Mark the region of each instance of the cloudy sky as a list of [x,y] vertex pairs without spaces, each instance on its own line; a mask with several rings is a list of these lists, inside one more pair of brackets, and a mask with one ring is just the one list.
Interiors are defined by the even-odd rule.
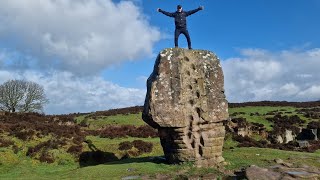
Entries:
[[[156,11],[157,7],[173,12],[177,4],[181,4],[186,10],[194,9],[202,4],[206,9],[188,17],[188,27],[192,40],[194,49],[206,49],[214,52],[220,57],[225,76],[225,86],[227,98],[230,102],[269,100],[304,101],[320,100],[320,38],[319,33],[320,1],[316,0],[303,1],[299,0],[272,0],[268,1],[256,0],[239,1],[235,0],[218,1],[208,0],[170,0],[165,1],[161,0],[144,1],[140,0],[33,0],[1,0],[0,5],[0,83],[13,79],[22,79],[34,81],[44,86],[47,96],[50,101],[45,107],[45,113],[50,114],[80,112],[86,112],[138,105],[143,105],[146,90],[145,82],[152,70],[155,58],[162,49],[173,46],[174,21]],[[179,43],[182,48],[187,46],[185,38],[181,35]]]

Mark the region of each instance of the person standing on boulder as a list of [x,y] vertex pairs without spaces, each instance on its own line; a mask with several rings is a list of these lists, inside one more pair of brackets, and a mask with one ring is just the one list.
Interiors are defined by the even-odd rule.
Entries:
[[202,6],[194,10],[188,11],[183,11],[182,6],[180,5],[177,6],[177,11],[173,13],[170,13],[158,8],[157,11],[162,13],[167,16],[172,17],[175,19],[175,32],[174,39],[175,47],[178,47],[178,39],[180,34],[184,34],[187,40],[189,49],[192,49],[190,36],[188,30],[187,31],[187,26],[186,17],[195,13],[199,11],[204,9],[204,7]]

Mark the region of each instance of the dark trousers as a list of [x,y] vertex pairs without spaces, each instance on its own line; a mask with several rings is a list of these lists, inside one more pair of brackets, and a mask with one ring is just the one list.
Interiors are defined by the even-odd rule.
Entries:
[[180,34],[184,34],[187,40],[188,44],[188,48],[191,49],[191,41],[189,33],[187,29],[185,28],[176,28],[175,31],[175,35],[174,39],[175,43],[175,47],[178,47],[178,39]]

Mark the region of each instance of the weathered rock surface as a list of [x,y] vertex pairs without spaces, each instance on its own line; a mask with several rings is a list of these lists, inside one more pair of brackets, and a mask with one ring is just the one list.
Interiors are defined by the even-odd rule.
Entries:
[[224,91],[224,78],[220,62],[216,55],[211,52],[203,50],[189,50],[177,48],[170,48],[162,51],[157,58],[154,69],[147,82],[147,92],[143,114],[143,120],[153,127],[158,129],[161,142],[166,158],[170,162],[175,163],[183,161],[194,161],[200,166],[209,166],[223,162],[222,149],[225,133],[225,128],[222,122],[228,118],[228,104],[225,98]]
[[259,179],[260,180],[288,180],[301,179],[305,179],[316,180],[320,178],[320,172],[319,168],[305,166],[307,167],[296,167],[296,168],[284,166],[285,165],[278,165],[266,168],[262,168],[257,166],[251,165],[253,166],[248,167],[245,171],[246,178],[249,180],[255,180]]

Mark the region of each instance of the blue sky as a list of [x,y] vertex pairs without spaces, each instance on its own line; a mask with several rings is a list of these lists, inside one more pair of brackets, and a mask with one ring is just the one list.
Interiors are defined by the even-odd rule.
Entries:
[[[137,105],[143,105],[145,93],[145,81],[152,71],[156,56],[164,48],[173,47],[174,20],[156,11],[157,7],[170,12],[175,11],[178,4],[182,5],[185,10],[191,10],[203,5],[205,10],[188,17],[188,27],[194,49],[204,49],[212,51],[220,57],[225,76],[225,84],[227,99],[231,102],[270,100],[307,101],[320,100],[320,77],[318,70],[320,63],[320,26],[318,22],[320,15],[320,1],[316,0],[303,1],[299,0],[271,0],[267,1],[257,0],[219,0],[165,0],[127,0],[86,0],[82,1],[74,0],[24,0],[5,0],[0,2],[0,84],[10,79],[23,79],[35,81],[44,86],[50,102],[45,108],[45,112],[50,114],[54,113],[85,112]],[[180,47],[187,47],[186,39],[181,35],[179,41]]]
[[[144,1],[140,4],[143,11],[150,19],[150,23],[160,29],[167,37],[158,42],[155,46],[154,53],[161,51],[164,48],[173,46],[174,20],[155,11],[158,7],[169,12],[175,11],[177,4],[181,4],[185,10],[191,10],[203,5],[206,9],[193,15],[188,18],[188,28],[192,39],[193,47],[197,49],[207,49],[215,52],[221,59],[225,59],[240,55],[239,49],[251,48],[266,49],[272,51],[277,51],[300,48],[315,48],[320,47],[320,36],[316,36],[320,31],[320,26],[317,22],[320,16],[320,2],[316,0],[311,0],[306,3],[298,0],[270,1],[259,1],[253,0],[239,1],[235,0],[221,1],[194,1],[190,0],[178,1]],[[145,85],[137,82],[135,78],[139,76],[148,76],[153,66],[153,61],[148,57],[137,62],[128,62],[116,68],[111,68],[103,73],[105,77],[110,80],[129,87],[141,87]],[[181,35],[179,41],[181,47],[187,47],[186,39]]]

